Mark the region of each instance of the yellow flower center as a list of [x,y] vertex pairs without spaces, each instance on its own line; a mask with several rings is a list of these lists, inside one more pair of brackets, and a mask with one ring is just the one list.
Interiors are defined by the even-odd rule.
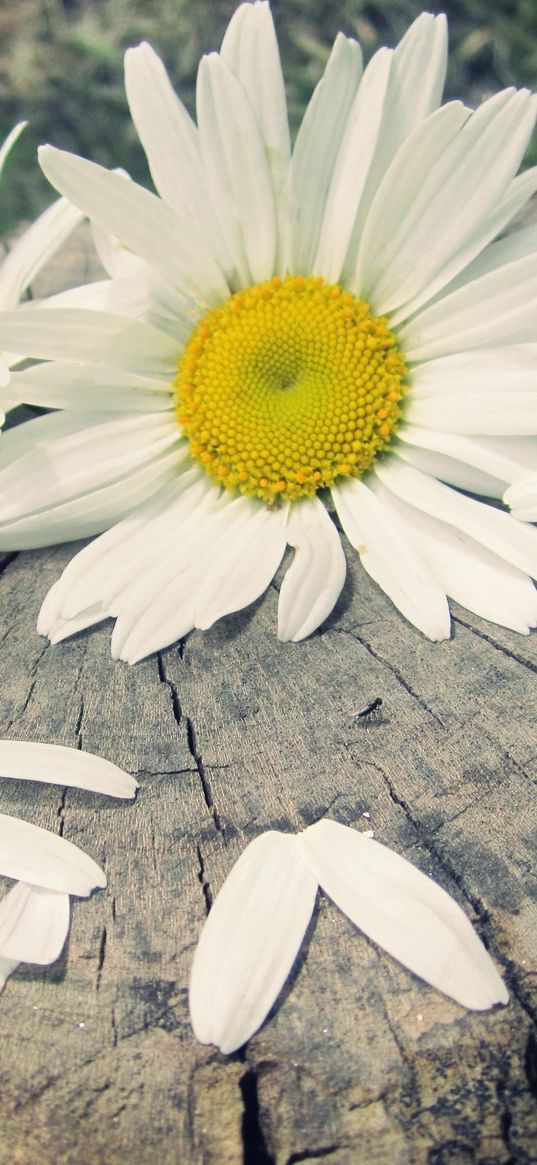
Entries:
[[399,416],[407,367],[384,318],[372,316],[368,306],[338,285],[327,285],[321,277],[290,276],[280,281],[279,277],[236,293],[225,304],[210,311],[194,332],[181,359],[175,384],[178,421],[189,440],[193,458],[221,485],[268,502],[310,496],[344,476],[360,477],[388,444]]

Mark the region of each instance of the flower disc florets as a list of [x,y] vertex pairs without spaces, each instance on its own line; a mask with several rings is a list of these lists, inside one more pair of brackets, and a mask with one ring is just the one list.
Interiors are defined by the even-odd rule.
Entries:
[[371,315],[368,305],[337,285],[326,284],[321,277],[290,276],[281,281],[279,277],[239,292],[206,315],[188,343],[180,363],[176,383],[177,416],[190,442],[192,456],[218,483],[267,502],[309,496],[343,476],[360,477],[388,444],[399,415],[406,371],[405,363],[385,319]]

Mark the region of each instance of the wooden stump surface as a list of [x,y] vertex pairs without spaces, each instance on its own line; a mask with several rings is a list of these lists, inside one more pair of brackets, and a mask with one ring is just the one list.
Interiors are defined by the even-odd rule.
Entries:
[[[23,967],[10,979],[0,1001],[0,1165],[169,1165],[288,1165],[302,1161],[381,1165],[523,1165],[537,1161],[537,877],[537,751],[534,678],[537,642],[488,625],[454,605],[454,639],[441,645],[429,643],[400,617],[348,549],[349,577],[339,604],[321,631],[302,644],[278,644],[276,633],[278,577],[258,604],[134,667],[111,662],[108,624],[52,648],[34,629],[41,598],[78,547],[73,545],[0,557],[0,736],[71,745],[99,753],[133,773],[141,784],[136,803],[113,802],[81,791],[1,781],[0,808],[62,834],[92,855],[106,870],[109,888],[73,905],[69,945],[51,968]],[[195,1041],[188,1020],[187,984],[194,947],[212,898],[248,841],[268,828],[297,831],[324,815],[367,830],[433,876],[462,904],[507,980],[510,1005],[482,1014],[467,1012],[415,978],[375,947],[325,898],[320,896],[304,950],[272,1016],[242,1052],[227,1058]],[[378,694],[383,697],[383,715],[368,724],[349,719],[350,710]]]

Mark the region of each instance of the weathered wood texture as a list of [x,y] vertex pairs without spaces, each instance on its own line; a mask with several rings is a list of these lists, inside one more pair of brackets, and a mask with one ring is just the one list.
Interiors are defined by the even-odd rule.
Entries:
[[[0,998],[0,1165],[145,1165],[150,1162],[203,1165],[284,1164],[312,1159],[342,1165],[365,1161],[382,1165],[526,1165],[537,1160],[537,881],[535,870],[537,827],[535,700],[536,641],[493,628],[455,607],[454,640],[434,646],[407,625],[349,554],[349,577],[342,599],[323,630],[301,645],[280,645],[276,639],[277,582],[256,606],[132,668],[111,662],[105,625],[53,648],[35,634],[35,620],[41,599],[75,549],[71,546],[0,558],[0,735],[74,745],[100,753],[134,773],[142,785],[135,804],[106,803],[95,795],[1,782],[0,809],[58,831],[87,850],[106,869],[109,889],[75,905],[68,949],[51,969],[20,968]],[[297,830],[323,815],[367,829],[439,880],[462,904],[504,972],[512,996],[509,1006],[487,1014],[469,1014],[411,976],[371,944],[325,899],[320,898],[305,952],[274,1014],[241,1054],[226,1058],[194,1041],[188,1022],[187,988],[192,952],[209,903],[247,841],[268,827]],[[384,716],[366,725],[349,720],[350,709],[379,693],[384,698]]]

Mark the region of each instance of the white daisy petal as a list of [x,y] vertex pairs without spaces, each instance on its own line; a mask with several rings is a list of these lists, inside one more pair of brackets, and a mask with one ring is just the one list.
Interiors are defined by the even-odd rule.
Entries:
[[95,887],[105,887],[106,881],[104,873],[90,857],[65,839],[17,818],[0,814],[0,874],[15,879],[52,890],[84,897],[88,896]]
[[221,47],[221,56],[240,82],[248,96],[261,129],[273,176],[275,193],[279,193],[290,156],[290,140],[284,84],[277,41],[269,4],[263,0],[250,4],[243,4],[237,9],[228,26]]
[[34,780],[82,789],[121,798],[132,798],[138,785],[133,778],[111,762],[82,750],[62,746],[22,741],[0,740],[0,778]]
[[376,495],[394,510],[402,530],[417,546],[448,595],[467,609],[483,618],[521,634],[527,634],[531,628],[537,625],[537,592],[529,576],[505,562],[462,532],[426,515],[391,496],[378,481],[374,486]]
[[537,377],[537,344],[521,344],[452,354],[416,365],[412,368],[410,376],[412,386],[405,409],[405,420],[416,401],[441,398],[446,400],[458,395],[505,392],[506,406],[513,392],[528,392],[534,387]]
[[2,958],[44,965],[54,962],[61,953],[69,930],[70,912],[69,894],[19,882],[9,892],[0,902],[0,953]]
[[317,252],[313,265],[314,273],[322,275],[329,282],[338,282],[352,236],[355,221],[377,145],[392,62],[392,50],[380,49],[371,60],[365,70],[348,119],[327,196]]
[[110,613],[103,608],[98,602],[85,609],[69,620],[59,616],[46,632],[40,631],[38,626],[38,633],[47,635],[52,645],[58,644],[64,640],[103,621],[109,617]]
[[[462,436],[457,433],[434,432],[411,425],[406,425],[400,431],[400,444],[397,448],[397,456],[407,460],[407,452],[413,453],[417,450],[439,454],[440,460],[438,464],[443,464],[444,459],[453,459],[460,464],[460,472],[476,470],[490,479],[494,479],[495,486],[507,481],[516,481],[524,475],[524,465],[516,451],[511,451],[507,443],[502,442],[499,450],[485,441]],[[444,477],[443,473],[439,472],[433,475],[463,489],[471,489],[472,487]],[[473,493],[480,493],[477,488]]]
[[410,400],[404,414],[410,424],[442,432],[483,435],[520,435],[537,433],[537,393],[495,392],[483,390],[479,393],[465,392],[418,400]]
[[185,108],[174,92],[163,64],[150,45],[144,42],[135,48],[128,49],[125,58],[125,82],[130,111],[139,137],[145,151],[154,183],[163,200],[185,220],[196,224],[223,271],[231,269],[231,261],[223,236],[218,230],[215,216],[207,193],[197,129]]
[[426,361],[471,349],[523,344],[534,341],[537,304],[537,256],[531,255],[500,267],[465,285],[419,313],[397,332],[408,361]]
[[[459,489],[484,497],[497,499],[501,497],[505,486],[504,479],[500,479],[466,462],[425,447],[425,442],[416,444],[402,445],[397,448],[397,456],[425,474],[438,479]],[[426,434],[431,431],[414,429],[411,431]],[[454,439],[458,442],[469,439],[458,436]],[[442,434],[447,437],[451,435]]]
[[508,1001],[508,993],[491,959],[462,910],[444,890],[405,859],[386,847],[352,829],[329,820],[323,820],[310,827],[297,838],[297,845],[304,860],[324,891],[365,934],[400,962],[427,982],[467,1008],[483,1010]]
[[115,598],[134,579],[138,580],[157,558],[162,536],[168,537],[174,529],[180,528],[184,540],[184,524],[195,507],[200,496],[199,473],[191,469],[174,478],[165,486],[131,512],[126,518],[78,553],[65,569],[59,581],[54,586],[54,612],[68,618],[73,618],[90,606],[97,596],[106,606],[112,606]]
[[198,72],[197,99],[199,129],[202,153],[216,212],[224,232],[232,230],[233,253],[246,261],[246,283],[262,281],[273,275],[277,245],[276,218],[274,192],[263,139],[252,108],[240,82],[216,53],[202,59]]
[[0,175],[3,169],[10,152],[23,131],[27,127],[28,123],[27,121],[21,121],[15,125],[4,140],[0,147]]
[[523,521],[537,522],[537,472],[511,485],[505,492],[503,498],[505,504],[509,506],[514,517]]
[[120,173],[113,173],[94,163],[50,146],[43,146],[39,151],[40,164],[49,181],[71,201],[102,227],[109,231],[159,272],[163,278],[188,296],[203,296],[208,304],[227,296],[229,290],[220,269],[207,249],[201,232],[192,221],[185,220],[155,196]]
[[[505,207],[503,220],[497,209],[498,202],[518,168],[532,133],[537,108],[531,95],[525,91],[517,93],[508,90],[490,99],[469,119],[436,164],[412,175],[414,191],[418,191],[409,214],[404,196],[400,204],[400,220],[388,237],[385,223],[381,243],[375,243],[372,226],[364,235],[361,261],[365,270],[374,263],[379,273],[373,284],[368,277],[368,289],[380,314],[405,306],[407,316],[429,299],[467,264],[509,221],[509,209]],[[401,153],[375,202],[376,217],[380,215],[383,201],[393,202],[401,165]],[[483,172],[487,173],[486,190],[482,181]],[[438,231],[438,221],[444,224],[443,231]]]
[[199,940],[193,962],[190,985],[190,1016],[195,1035],[203,1043],[215,1043],[225,1055],[243,1045],[262,1024],[291,971],[313,911],[317,889],[317,880],[306,868],[298,852],[295,838],[270,831],[253,841],[241,855],[216,898]]
[[353,40],[338,34],[323,75],[313,94],[299,128],[293,152],[289,174],[291,229],[290,269],[300,274],[308,275],[313,266],[328,191],[336,159],[349,114],[362,73],[362,55],[359,45]]
[[422,13],[412,24],[393,54],[376,146],[355,221],[342,273],[344,281],[352,283],[360,241],[369,209],[383,177],[400,147],[415,128],[439,106],[444,85],[447,63],[447,25],[445,17]]
[[390,463],[376,466],[376,475],[387,487],[390,492],[418,510],[446,522],[467,535],[531,577],[537,577],[537,531],[516,520],[509,515],[462,495],[404,463],[397,458],[392,458]]
[[280,591],[278,610],[278,636],[281,641],[298,641],[309,635],[322,624],[331,612],[341,592],[346,577],[346,562],[339,534],[321,502],[315,498],[304,502],[290,510],[286,531],[287,542],[296,549],[293,562],[286,572]]
[[359,553],[364,568],[392,600],[404,616],[432,640],[442,640],[450,637],[450,615],[445,592],[414,546],[401,532],[394,514],[378,500],[374,493],[362,481],[351,481],[332,488],[332,494],[338,515],[348,539]]
[[56,409],[74,409],[100,412],[149,412],[170,410],[173,406],[169,382],[154,378],[146,377],[112,367],[66,362],[60,365],[55,362],[35,364],[23,371],[11,373],[10,396],[27,404]]
[[125,475],[116,481],[49,508],[0,524],[0,548],[5,550],[16,549],[32,549],[49,545],[55,542],[66,542],[98,534],[120,520],[147,497],[175,478],[181,467],[181,452],[175,449],[168,453],[155,457]]
[[60,309],[44,313],[19,311],[0,313],[0,346],[23,352],[28,357],[39,359],[53,359],[61,361],[80,361],[92,364],[108,363],[114,367],[143,375],[173,378],[182,345],[150,325],[138,320],[131,320],[105,312],[80,309]]
[[126,475],[179,442],[176,422],[158,413],[113,417],[100,414],[79,415],[81,426],[86,420],[86,427],[56,440],[44,441],[24,457],[0,471],[0,524],[36,511],[50,508],[73,497],[88,494]]
[[241,609],[253,602],[266,590],[280,563],[286,547],[286,532],[287,506],[272,512],[255,502],[248,501],[248,513],[223,544],[216,542],[211,545],[211,566],[196,592],[194,604],[195,624],[199,629],[206,629],[223,616]]
[[81,213],[64,199],[59,199],[40,216],[24,233],[16,242],[5,259],[0,270],[0,310],[14,308],[36,276],[82,220]]

